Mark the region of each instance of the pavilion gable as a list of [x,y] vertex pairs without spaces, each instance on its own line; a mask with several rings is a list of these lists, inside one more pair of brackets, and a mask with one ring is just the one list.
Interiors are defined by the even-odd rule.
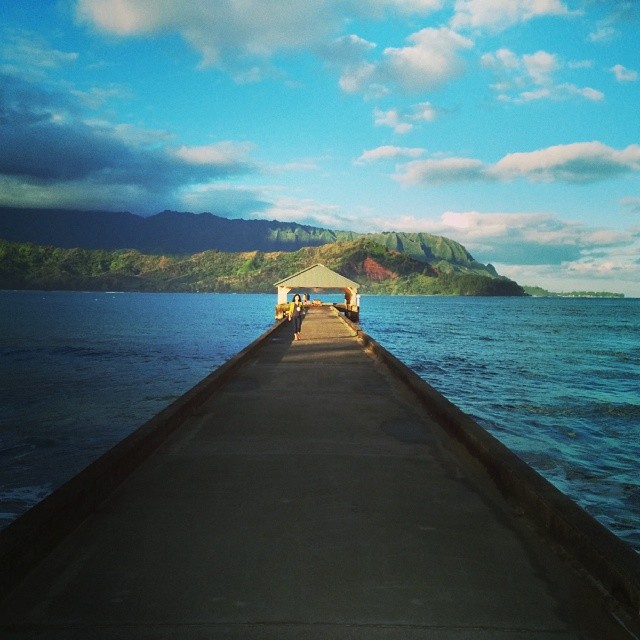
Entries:
[[353,281],[343,276],[321,264],[316,264],[286,278],[274,284],[278,289],[285,288],[289,290],[301,288],[318,289],[352,289],[357,290],[359,285]]

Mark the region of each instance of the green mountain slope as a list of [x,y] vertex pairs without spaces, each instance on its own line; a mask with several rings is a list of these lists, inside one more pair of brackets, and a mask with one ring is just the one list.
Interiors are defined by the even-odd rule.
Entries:
[[465,248],[457,242],[447,238],[426,233],[384,232],[365,236],[392,250],[404,253],[419,261],[435,265],[443,272],[463,270],[476,273],[482,272],[495,277],[499,276],[493,267],[477,262]]
[[447,271],[450,264],[468,268],[475,272],[482,270],[497,277],[494,270],[475,261],[462,245],[450,239],[425,233],[390,233],[359,234],[354,232],[332,230],[289,222],[258,220],[230,219],[208,213],[194,213],[166,211],[147,217],[124,212],[88,211],[76,211],[59,209],[22,209],[0,206],[0,238],[13,242],[55,246],[62,248],[103,249],[107,250],[134,249],[146,254],[159,255],[189,255],[212,249],[231,252],[252,251],[293,251],[301,248],[355,240],[362,237],[373,240],[393,251],[404,253],[419,261],[439,266],[440,271]]
[[136,250],[147,255],[191,255],[210,250],[233,252],[259,251],[264,252],[295,251],[305,247],[317,247],[338,242],[350,242],[359,239],[370,240],[383,246],[392,252],[401,253],[430,266],[439,275],[462,273],[480,274],[498,278],[494,267],[477,262],[461,244],[447,238],[425,233],[389,233],[360,234],[278,221],[229,219],[209,213],[191,213],[166,211],[147,217],[124,212],[90,211],[76,211],[57,209],[19,209],[0,206],[0,238],[11,242],[53,246],[66,249],[121,250]]
[[168,256],[146,255],[134,250],[119,250],[115,251],[60,248],[0,241],[0,288],[84,290],[255,292],[274,293],[273,283],[313,264],[320,263],[358,282],[364,293],[471,295],[524,295],[522,287],[505,278],[492,276],[482,264],[476,271],[467,264],[447,263],[447,269],[442,269],[442,260],[434,265],[382,245],[369,236],[355,240],[304,248],[291,252],[249,252],[231,253],[213,250],[186,256]]

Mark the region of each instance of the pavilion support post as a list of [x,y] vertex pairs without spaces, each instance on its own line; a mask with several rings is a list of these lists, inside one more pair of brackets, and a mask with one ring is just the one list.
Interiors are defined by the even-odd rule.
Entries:
[[278,287],[277,302],[279,304],[286,304],[287,302],[287,298],[288,294],[291,290],[291,288],[287,287]]
[[277,302],[275,312],[275,317],[277,321],[284,318],[285,313],[287,305],[287,298],[288,294],[292,289],[288,287],[279,286],[277,292]]
[[345,289],[345,314],[349,319],[357,321],[359,318],[359,308],[357,302],[357,288],[350,287]]

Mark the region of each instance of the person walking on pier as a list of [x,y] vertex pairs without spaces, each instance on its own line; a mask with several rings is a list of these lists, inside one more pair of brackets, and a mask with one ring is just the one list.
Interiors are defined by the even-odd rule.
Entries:
[[293,319],[294,339],[296,340],[300,340],[301,327],[304,310],[303,304],[299,294],[294,294],[293,300],[290,304],[288,313],[290,322]]

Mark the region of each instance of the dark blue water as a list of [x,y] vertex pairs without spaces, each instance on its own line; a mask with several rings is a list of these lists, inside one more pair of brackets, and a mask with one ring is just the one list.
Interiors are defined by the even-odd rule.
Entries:
[[196,294],[150,294],[51,292],[0,292],[0,528],[47,494],[226,361],[273,324],[275,296]]
[[[510,298],[362,297],[362,328],[621,537],[640,551],[640,476],[637,471],[640,445],[640,300],[602,300]],[[0,292],[0,526],[9,522],[265,331],[272,323],[276,295],[187,294],[128,294]]]

